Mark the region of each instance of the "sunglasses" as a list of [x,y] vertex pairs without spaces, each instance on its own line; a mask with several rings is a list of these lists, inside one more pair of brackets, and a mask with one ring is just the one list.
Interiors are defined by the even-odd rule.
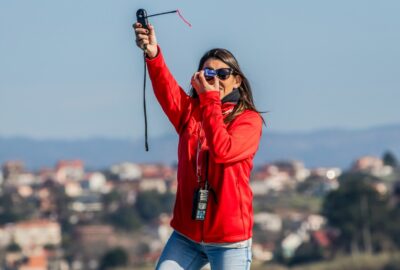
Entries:
[[228,79],[231,74],[233,74],[233,69],[231,68],[222,68],[214,70],[215,69],[205,68],[204,70],[204,74],[207,81],[213,80],[216,75],[220,80],[224,80]]

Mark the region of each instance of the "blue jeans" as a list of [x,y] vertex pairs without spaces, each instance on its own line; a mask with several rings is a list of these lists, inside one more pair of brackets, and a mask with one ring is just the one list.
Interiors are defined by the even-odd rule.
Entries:
[[212,270],[249,270],[252,259],[251,247],[237,248],[230,248],[207,245],[194,242],[174,231],[168,241],[161,255],[156,267],[156,270],[198,270],[209,262]]

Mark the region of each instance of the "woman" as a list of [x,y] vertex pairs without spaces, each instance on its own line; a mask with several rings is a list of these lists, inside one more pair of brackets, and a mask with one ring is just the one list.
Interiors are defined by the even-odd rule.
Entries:
[[206,53],[200,60],[198,71],[191,78],[191,96],[187,95],[174,79],[164,61],[161,50],[157,43],[154,27],[150,25],[148,31],[136,22],[135,29],[137,46],[145,50],[149,74],[156,97],[179,135],[178,158],[178,187],[171,225],[174,230],[161,255],[156,269],[199,269],[209,262],[212,269],[249,269],[251,261],[251,242],[253,221],[252,206],[252,193],[249,183],[250,172],[253,166],[253,158],[258,148],[262,130],[262,118],[254,105],[250,85],[232,54],[225,49],[213,49]]

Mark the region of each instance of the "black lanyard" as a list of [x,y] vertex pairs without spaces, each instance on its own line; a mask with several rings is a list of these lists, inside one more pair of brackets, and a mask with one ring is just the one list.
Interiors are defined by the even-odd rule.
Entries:
[[147,71],[146,58],[146,51],[144,51],[144,71],[143,90],[143,104],[144,112],[145,130],[145,150],[148,151],[149,151],[148,140],[148,130],[147,119],[146,100],[146,75]]
[[[201,139],[202,124],[201,122],[200,127],[198,133],[197,143],[196,156],[196,169],[197,183],[200,185],[202,181],[202,167],[200,163],[200,157],[201,147],[205,139],[202,142]],[[202,160],[205,160],[205,176],[204,174],[205,189],[208,189],[208,172],[209,154],[209,150],[205,151],[205,158]]]

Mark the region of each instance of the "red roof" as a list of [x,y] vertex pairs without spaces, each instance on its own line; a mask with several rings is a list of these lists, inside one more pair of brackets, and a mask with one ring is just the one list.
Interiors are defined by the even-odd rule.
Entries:
[[79,160],[62,160],[58,162],[56,166],[57,169],[64,167],[83,167],[83,161]]
[[33,256],[29,257],[29,258],[26,264],[23,264],[20,269],[26,270],[31,269],[36,269],[34,270],[41,269],[47,269],[47,259],[44,253],[39,255]]
[[315,231],[313,234],[313,236],[316,241],[320,246],[325,247],[329,247],[331,244],[331,242],[326,232],[321,230],[319,231]]

